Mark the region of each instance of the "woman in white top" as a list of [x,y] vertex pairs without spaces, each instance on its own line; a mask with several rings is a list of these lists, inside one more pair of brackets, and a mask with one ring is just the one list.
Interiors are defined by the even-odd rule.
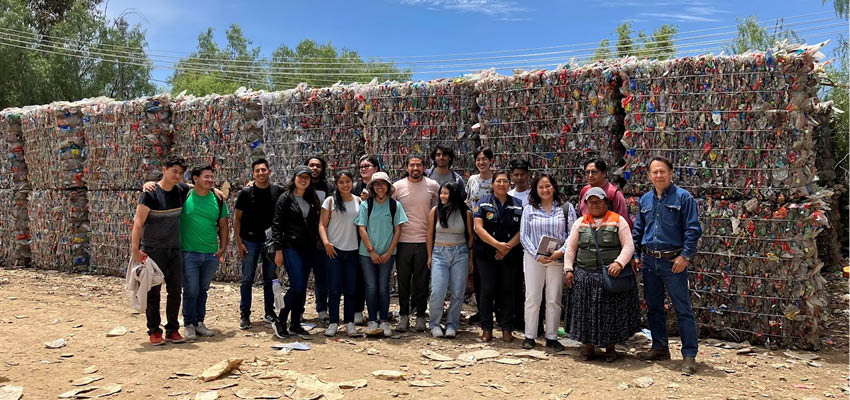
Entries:
[[358,237],[357,227],[354,222],[358,214],[360,202],[360,198],[352,194],[354,179],[353,174],[347,170],[341,170],[335,175],[336,189],[335,194],[326,198],[322,205],[319,232],[324,248],[326,269],[329,286],[329,308],[330,324],[325,333],[326,336],[335,336],[339,326],[339,306],[341,293],[345,295],[343,321],[346,325],[348,336],[358,335],[354,324],[355,304],[353,300],[355,295],[358,269]]
[[494,155],[491,149],[486,147],[479,147],[474,154],[475,165],[479,173],[469,177],[467,184],[467,194],[466,203],[469,208],[473,209],[481,197],[491,193],[493,185],[493,172],[491,169],[492,162]]

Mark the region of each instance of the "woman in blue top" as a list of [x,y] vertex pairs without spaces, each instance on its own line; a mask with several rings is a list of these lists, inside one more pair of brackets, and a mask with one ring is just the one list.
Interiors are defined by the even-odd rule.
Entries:
[[366,300],[369,317],[366,333],[371,335],[382,334],[387,337],[393,335],[389,325],[390,279],[396,248],[401,232],[401,224],[407,222],[407,218],[400,203],[390,197],[394,189],[387,174],[383,172],[375,172],[368,186],[370,197],[361,203],[355,223],[358,227],[361,240],[359,251],[360,266],[363,271],[366,290]]
[[[576,217],[573,207],[569,203],[566,212],[562,207],[557,181],[548,174],[542,173],[532,182],[529,197],[529,204],[524,207],[521,221],[520,240],[524,250],[524,275],[526,287],[525,314],[525,339],[522,344],[523,348],[529,349],[534,347],[537,334],[539,313],[545,283],[545,328],[546,346],[558,351],[565,349],[557,340],[557,332],[560,321],[563,280],[563,258],[567,235]],[[538,254],[538,246],[545,235],[561,242],[561,246],[550,253]]]

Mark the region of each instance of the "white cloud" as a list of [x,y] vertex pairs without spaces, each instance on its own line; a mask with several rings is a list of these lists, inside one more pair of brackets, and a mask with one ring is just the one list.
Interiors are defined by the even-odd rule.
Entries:
[[663,19],[668,19],[673,20],[679,22],[717,22],[721,20],[714,18],[710,18],[706,16],[699,16],[690,14],[678,13],[640,13],[641,16]]
[[400,3],[412,6],[422,6],[429,10],[443,10],[482,14],[502,20],[510,21],[523,20],[527,19],[524,15],[531,10],[512,1],[502,0],[398,0]]
[[638,15],[648,17],[673,20],[675,22],[717,22],[721,20],[715,17],[719,14],[732,14],[731,10],[719,8],[713,4],[702,0],[671,1],[661,0],[626,0],[622,1],[610,0],[604,0],[595,4],[600,7],[611,8],[615,7],[620,8],[637,8],[641,11]]

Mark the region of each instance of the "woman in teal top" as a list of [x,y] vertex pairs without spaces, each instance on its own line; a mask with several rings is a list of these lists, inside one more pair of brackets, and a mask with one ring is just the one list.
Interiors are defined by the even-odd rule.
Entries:
[[400,203],[390,197],[394,189],[387,174],[383,172],[375,172],[368,186],[370,197],[361,203],[359,213],[355,221],[361,238],[359,249],[360,264],[363,271],[366,290],[366,301],[369,313],[369,321],[367,327],[367,334],[381,334],[391,337],[392,331],[389,325],[390,279],[395,257],[396,246],[399,240],[401,230],[400,225],[408,220]]

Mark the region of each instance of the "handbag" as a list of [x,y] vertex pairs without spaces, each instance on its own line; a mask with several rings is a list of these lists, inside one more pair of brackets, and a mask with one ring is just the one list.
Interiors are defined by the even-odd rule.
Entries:
[[630,268],[623,268],[617,277],[610,276],[608,272],[608,266],[603,263],[597,239],[597,231],[591,227],[592,238],[596,247],[596,253],[598,261],[602,269],[602,276],[603,286],[606,291],[613,293],[621,293],[630,290],[637,285],[633,270]]

